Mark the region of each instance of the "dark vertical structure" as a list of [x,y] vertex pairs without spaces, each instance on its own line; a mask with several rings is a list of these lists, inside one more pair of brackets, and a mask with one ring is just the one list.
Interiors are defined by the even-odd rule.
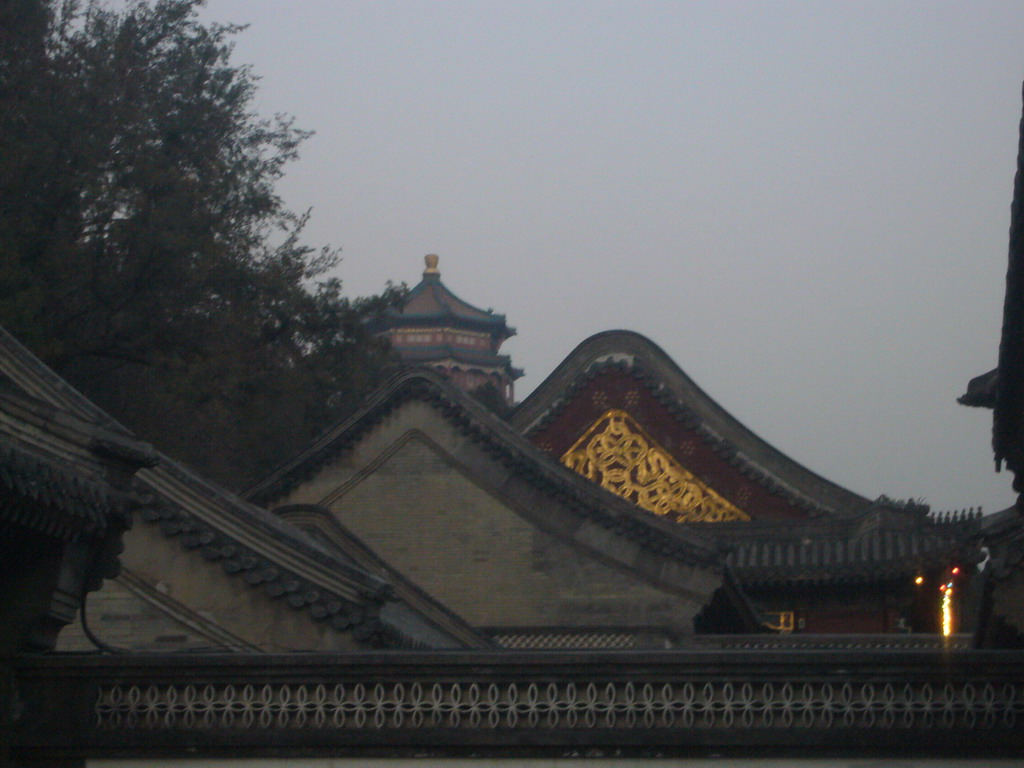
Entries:
[[[993,446],[997,468],[1004,462],[1014,476],[1013,488],[1020,494],[1024,493],[1024,116],[1022,116],[1009,236],[1008,266],[1002,330],[996,379],[993,430]],[[1024,499],[1018,495],[1017,508],[1024,509]]]
[[1018,494],[1014,507],[986,518],[984,522],[984,545],[989,556],[986,573],[984,620],[978,630],[977,639],[980,646],[1024,648],[1024,516],[1024,371],[1024,114],[1019,129],[1017,164],[1011,212],[1005,297],[997,368],[970,381],[966,393],[957,400],[963,405],[993,408],[993,427],[992,444],[997,472],[1004,464],[1014,474],[1013,487]]
[[9,734],[19,710],[12,680],[12,664],[16,652],[53,650],[60,629],[72,621],[83,604],[86,592],[98,589],[104,578],[113,577],[118,571],[123,532],[131,526],[130,505],[136,500],[131,483],[136,470],[156,462],[155,453],[58,378],[7,333],[0,328],[0,609],[0,764],[7,765]]

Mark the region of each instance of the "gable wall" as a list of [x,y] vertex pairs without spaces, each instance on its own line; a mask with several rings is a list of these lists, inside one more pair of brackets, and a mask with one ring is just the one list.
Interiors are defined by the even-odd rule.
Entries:
[[[412,400],[393,412],[352,450],[339,457],[291,493],[282,503],[324,505],[339,521],[409,579],[475,626],[670,626],[682,634],[692,632],[692,617],[721,580],[717,575],[693,568],[680,578],[701,595],[682,595],[652,584],[639,571],[610,565],[553,531],[542,530],[544,514],[565,514],[554,500],[523,486],[525,481],[482,452],[426,404]],[[529,510],[517,509],[514,499],[529,500]],[[618,546],[613,533],[604,545]],[[530,513],[540,516],[541,526],[529,518]]]

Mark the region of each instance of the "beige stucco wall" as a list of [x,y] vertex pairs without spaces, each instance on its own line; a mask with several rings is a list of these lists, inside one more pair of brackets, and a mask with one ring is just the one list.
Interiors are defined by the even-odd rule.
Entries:
[[[346,651],[358,649],[349,632],[339,632],[311,618],[308,612],[291,607],[285,599],[269,597],[261,587],[248,586],[241,575],[228,575],[218,563],[205,560],[197,550],[185,550],[176,537],[163,536],[158,525],[137,519],[133,528],[125,534],[125,552],[120,556],[127,575],[105,583],[102,590],[89,596],[87,605],[90,630],[101,640],[112,645],[133,650],[176,650],[217,646],[227,649],[274,652],[297,651]],[[93,650],[77,621],[61,633],[58,650]]]
[[[87,595],[87,610],[89,628],[98,640],[111,646],[139,651],[155,651],[204,650],[219,651],[228,649],[219,633],[208,633],[196,622],[189,622],[163,609],[160,605],[144,598],[123,577],[106,581],[101,590]],[[96,647],[84,633],[80,613],[75,622],[63,629],[58,638],[56,651],[96,651]]]

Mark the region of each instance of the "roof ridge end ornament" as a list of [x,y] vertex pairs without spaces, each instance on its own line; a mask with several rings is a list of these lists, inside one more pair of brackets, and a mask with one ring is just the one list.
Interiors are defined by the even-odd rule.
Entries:
[[422,275],[426,277],[429,275],[440,275],[440,272],[438,268],[439,256],[436,254],[428,254],[424,256],[424,260],[426,267]]

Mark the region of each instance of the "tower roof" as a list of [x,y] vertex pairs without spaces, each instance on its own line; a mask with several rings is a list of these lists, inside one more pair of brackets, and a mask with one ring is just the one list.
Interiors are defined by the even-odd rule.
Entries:
[[441,281],[437,255],[431,254],[425,257],[426,268],[423,273],[423,279],[411,290],[403,305],[388,311],[379,323],[377,330],[399,327],[431,327],[442,326],[485,332],[501,340],[506,339],[516,334],[515,329],[507,326],[505,316],[473,306],[452,293]]

